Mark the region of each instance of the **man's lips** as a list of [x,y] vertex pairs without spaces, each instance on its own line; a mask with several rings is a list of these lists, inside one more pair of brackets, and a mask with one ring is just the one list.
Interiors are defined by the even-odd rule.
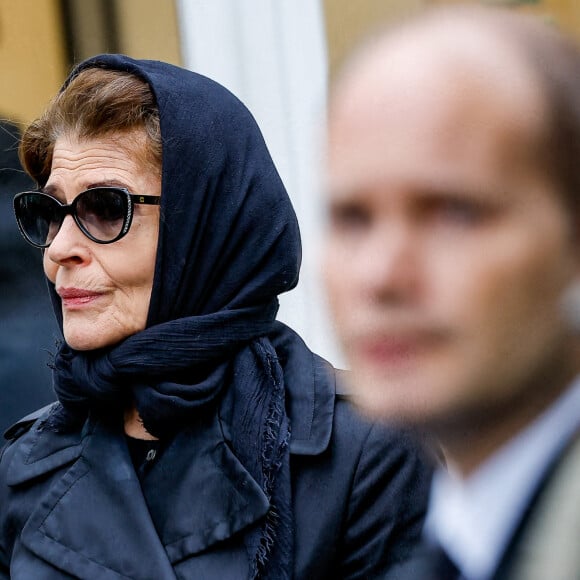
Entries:
[[82,306],[91,303],[102,295],[101,293],[89,290],[77,288],[58,288],[57,293],[61,298],[63,306],[69,308]]
[[371,333],[354,338],[350,343],[350,347],[357,358],[364,360],[371,364],[381,365],[396,364],[403,364],[420,355],[429,349],[434,348],[444,340],[444,334],[438,331],[390,333]]
[[420,343],[417,339],[383,338],[375,338],[371,339],[364,339],[355,343],[355,350],[358,356],[362,357],[363,359],[377,363],[402,362],[411,358],[419,349]]

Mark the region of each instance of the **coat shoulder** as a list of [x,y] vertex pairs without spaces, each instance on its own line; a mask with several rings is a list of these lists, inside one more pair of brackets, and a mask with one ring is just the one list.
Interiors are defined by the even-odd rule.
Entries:
[[426,508],[432,468],[416,435],[394,427],[370,421],[358,412],[340,378],[339,370],[330,421],[332,426],[328,446],[316,455],[294,455],[293,462],[294,495],[296,526],[300,533],[296,535],[298,578],[339,577],[348,580],[385,577],[408,557],[419,539]]
[[23,418],[8,429],[4,436],[7,440],[0,453],[0,480],[11,486],[16,486],[55,470],[76,458],[80,453],[84,427],[80,425],[70,429],[59,429],[54,420],[60,407],[60,403],[53,403]]
[[8,428],[4,433],[4,439],[10,441],[16,440],[31,429],[32,426],[37,420],[46,418],[59,403],[51,403],[27,415],[20,419]]

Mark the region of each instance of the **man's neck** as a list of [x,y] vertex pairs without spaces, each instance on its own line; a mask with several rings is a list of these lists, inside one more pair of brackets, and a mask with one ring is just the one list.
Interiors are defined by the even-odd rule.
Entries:
[[580,373],[580,364],[575,363],[559,377],[552,377],[550,388],[537,388],[524,400],[515,401],[502,409],[489,409],[483,412],[463,417],[461,421],[450,422],[444,425],[438,425],[433,431],[441,445],[446,461],[453,464],[462,477],[466,478],[509,441],[526,428],[558,399]]
[[426,537],[443,546],[468,578],[490,578],[500,562],[503,554],[537,492],[580,426],[580,374],[553,404],[533,422],[513,436],[467,476],[457,472],[455,464],[449,466],[449,470],[439,469],[434,478],[425,529]]

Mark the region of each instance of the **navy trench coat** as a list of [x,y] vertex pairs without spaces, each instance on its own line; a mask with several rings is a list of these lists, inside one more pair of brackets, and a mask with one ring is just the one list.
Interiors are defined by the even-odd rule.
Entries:
[[[177,435],[140,482],[133,467],[122,427],[91,416],[80,431],[58,434],[43,427],[50,408],[16,424],[6,435],[10,438],[0,463],[0,579],[29,580],[72,578],[113,580],[128,579],[242,579],[248,576],[248,560],[243,541],[245,532],[258,524],[268,510],[268,500],[228,446],[227,413],[217,412]],[[430,473],[412,439],[399,432],[367,423],[354,412],[347,398],[335,392],[334,378],[321,359],[317,361],[318,377],[313,377],[311,388],[297,390],[297,397],[289,396],[289,413],[292,423],[291,462],[295,539],[294,579],[388,578],[399,562],[405,559],[420,535],[426,505]]]

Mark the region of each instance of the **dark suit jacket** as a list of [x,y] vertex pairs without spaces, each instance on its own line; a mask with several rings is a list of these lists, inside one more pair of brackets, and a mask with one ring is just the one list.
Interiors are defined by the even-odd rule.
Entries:
[[[490,580],[580,580],[580,434],[577,433],[559,456],[555,458],[535,492],[515,532],[507,546],[496,570]],[[396,580],[452,580],[453,576],[449,572],[441,574],[436,571],[440,561],[432,548],[421,543],[417,548],[415,554],[399,571]]]
[[577,433],[561,455],[556,459],[540,486],[507,550],[493,580],[580,580],[580,433]]

